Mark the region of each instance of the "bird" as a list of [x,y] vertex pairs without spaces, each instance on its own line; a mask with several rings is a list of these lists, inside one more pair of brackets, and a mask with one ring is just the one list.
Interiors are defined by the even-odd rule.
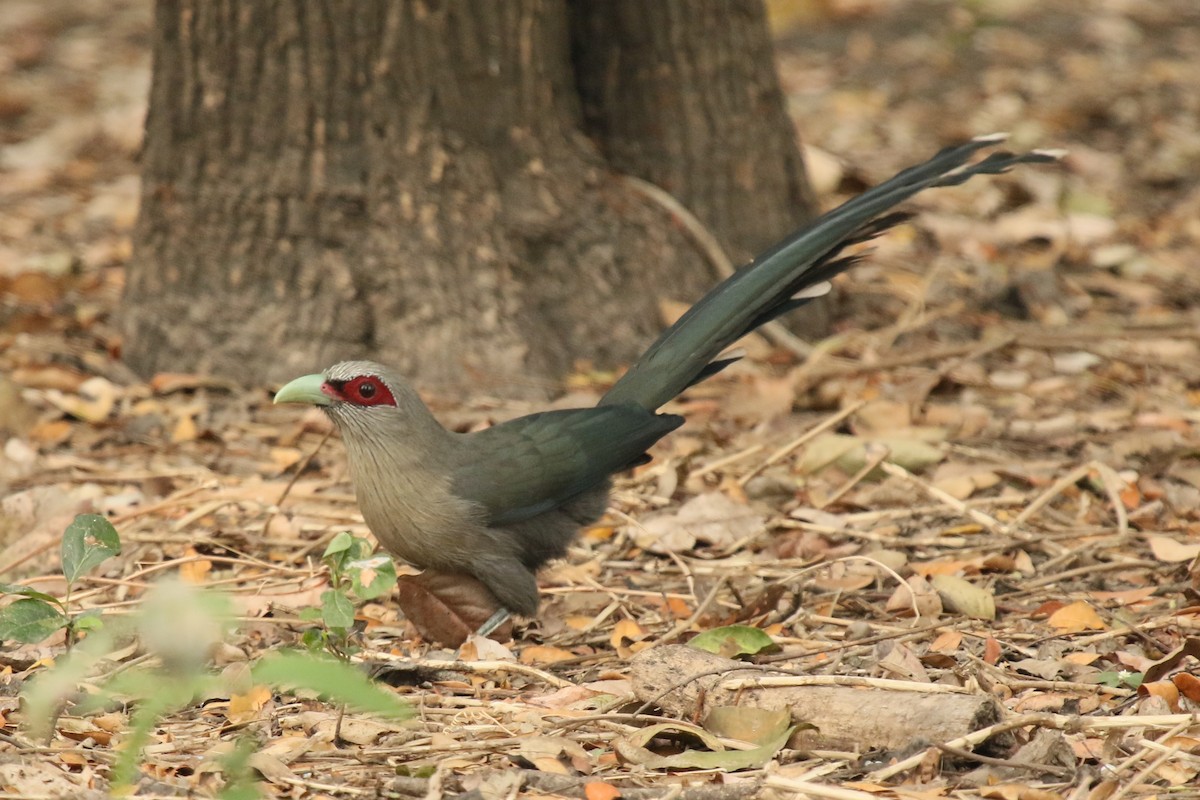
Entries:
[[598,401],[597,406],[535,413],[466,434],[445,429],[408,381],[383,365],[365,360],[346,361],[287,383],[274,395],[274,403],[303,403],[321,407],[341,433],[362,518],[383,548],[416,567],[475,577],[494,595],[497,610],[476,632],[487,636],[511,616],[534,617],[540,601],[535,573],[549,560],[564,556],[576,533],[605,514],[613,475],[649,460],[648,448],[684,423],[684,418],[660,409],[693,385],[716,374],[739,358],[727,348],[754,329],[829,292],[831,279],[860,259],[843,253],[847,246],[871,239],[911,216],[893,209],[924,189],[961,184],[975,175],[999,174],[1018,164],[1054,162],[1062,156],[1058,151],[1038,150],[1017,154],[999,149],[976,161],[976,154],[1003,141],[1004,134],[992,134],[953,145],[824,214],[772,246],[713,288],[659,336]]

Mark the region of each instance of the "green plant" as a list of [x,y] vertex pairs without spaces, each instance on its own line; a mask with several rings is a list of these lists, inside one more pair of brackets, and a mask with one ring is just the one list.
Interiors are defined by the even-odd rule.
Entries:
[[[35,737],[49,737],[62,710],[72,702],[71,713],[82,716],[114,705],[129,709],[129,722],[109,775],[112,794],[129,793],[138,778],[141,753],[156,723],[165,716],[185,708],[201,697],[228,696],[238,690],[229,676],[212,668],[209,656],[233,625],[229,605],[221,593],[198,589],[174,579],[161,582],[150,591],[137,614],[116,618],[102,625],[99,613],[71,614],[71,592],[80,576],[121,552],[120,536],[108,520],[98,515],[78,515],[65,531],[62,546],[62,568],[68,584],[63,599],[20,585],[0,584],[0,592],[19,596],[0,611],[0,638],[35,643],[66,627],[71,645],[81,629],[91,633],[49,668],[38,671],[22,692],[25,725]],[[280,692],[296,690],[318,695],[340,707],[339,719],[346,708],[402,719],[412,714],[405,703],[348,662],[353,611],[351,596],[365,600],[383,593],[395,582],[395,569],[390,559],[370,557],[367,543],[341,533],[324,554],[334,579],[317,614],[324,622],[329,652],[340,657],[297,651],[277,651],[260,658],[250,667],[249,682]],[[227,800],[246,800],[260,795],[247,760],[258,746],[251,732],[245,733],[223,761],[226,784],[221,796]],[[117,666],[106,660],[121,642],[135,637],[153,659]],[[79,694],[81,683],[89,687],[88,694]]]
[[68,645],[74,645],[80,631],[94,630],[101,625],[100,614],[89,612],[79,615],[72,615],[70,608],[72,590],[80,576],[121,552],[120,538],[112,524],[103,516],[81,513],[65,530],[61,547],[61,563],[66,582],[66,590],[62,599],[24,586],[0,583],[0,593],[21,596],[17,600],[0,609],[0,639],[32,643],[40,642],[60,629],[66,629]]
[[309,629],[303,636],[303,643],[311,651],[325,651],[346,662],[358,649],[353,642],[356,603],[372,599],[390,591],[397,579],[394,562],[386,555],[374,554],[370,545],[365,539],[353,536],[347,532],[340,532],[331,540],[322,557],[330,572],[330,588],[321,593],[321,607],[306,609],[300,613],[305,621],[319,621],[322,626]]
[[[228,696],[240,689],[227,674],[212,668],[208,654],[230,629],[232,617],[226,599],[215,591],[198,589],[173,579],[154,586],[136,615],[115,620],[87,638],[51,668],[36,674],[23,693],[25,721],[33,736],[48,737],[63,706],[76,695],[78,685],[87,682],[91,691],[69,709],[73,715],[81,716],[115,706],[129,708],[129,722],[110,773],[110,791],[115,794],[128,792],[138,780],[141,754],[159,720],[194,703],[200,697]],[[276,651],[263,656],[250,667],[249,684],[268,686],[275,692],[300,691],[315,694],[341,706],[394,718],[409,717],[410,709],[400,698],[376,684],[355,666],[329,657],[301,651]],[[246,762],[257,746],[248,730],[223,761],[227,785],[221,796],[233,800],[259,796]],[[104,661],[119,640],[134,635],[156,659],[124,668]]]

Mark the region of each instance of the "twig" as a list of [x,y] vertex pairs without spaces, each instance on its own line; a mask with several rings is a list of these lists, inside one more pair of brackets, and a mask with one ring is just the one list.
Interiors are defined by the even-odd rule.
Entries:
[[1066,767],[1040,763],[1026,763],[1013,760],[990,757],[970,751],[942,744],[934,747],[958,758],[973,760],[983,764],[1005,768],[1053,774],[1063,778],[1069,778],[1074,775],[1074,770]]
[[932,498],[940,501],[962,515],[978,523],[996,535],[1011,535],[1016,533],[993,517],[969,506],[946,492],[918,478],[906,469],[897,464],[885,462],[879,466],[883,471],[890,475],[901,479],[915,486]]
[[873,688],[920,693],[925,695],[938,693],[955,694],[975,694],[976,692],[959,686],[893,679],[843,675],[798,675],[796,676],[768,676],[756,678],[741,678],[722,681],[720,685],[721,689],[736,690],[762,688],[803,686],[843,686]]
[[859,400],[827,418],[817,425],[788,443],[774,452],[764,461],[738,480],[738,484],[743,487],[753,478],[817,436],[836,426],[866,405],[866,400]]
[[1050,502],[1055,497],[1086,476],[1090,470],[1090,465],[1085,464],[1078,467],[1056,481],[1024,509],[1014,520],[1014,525],[1021,526]]
[[1019,591],[1005,596],[1010,599],[1027,594],[1033,589],[1049,584],[1080,576],[1102,571],[1143,568],[1160,569],[1162,563],[1148,560],[1119,560],[1108,562],[1093,564],[1049,575],[1023,580]]
[[852,476],[839,487],[829,496],[821,501],[817,508],[823,509],[835,503],[856,486],[876,469],[891,453],[890,448],[873,443],[866,445],[868,457],[865,464]]
[[766,775],[765,782],[766,786],[791,792],[795,796],[807,796],[823,798],[830,800],[878,800],[878,795],[864,791],[837,786],[793,779],[777,774]]
[[724,588],[729,579],[723,576],[717,581],[698,605],[693,613],[686,619],[676,623],[666,634],[651,643],[647,649],[659,646],[668,643],[692,628],[714,602],[720,590]]
[[356,654],[353,660],[374,665],[388,665],[402,669],[439,670],[487,675],[495,673],[515,673],[535,678],[557,688],[573,687],[577,684],[531,666],[512,661],[486,660],[470,662],[455,660],[422,659],[418,662],[380,651],[364,650]]
[[[333,434],[332,426],[312,451],[299,463],[275,504],[276,510],[281,507],[296,483],[316,455]],[[279,512],[273,510],[267,517],[262,526],[262,536],[266,537],[270,523]]]
[[[1176,744],[1162,752],[1138,772],[1131,781],[1118,789],[1115,793],[1110,796],[1109,800],[1120,800],[1136,787],[1144,782],[1146,777],[1164,763],[1179,750],[1180,746]],[[1154,749],[1144,745],[1136,754],[1113,771],[1118,774],[1131,764],[1143,758]],[[1176,736],[1189,727],[1193,723],[1189,721],[1180,723],[1163,735],[1162,739],[1169,740]]]
[[[1108,717],[1080,717],[1046,713],[1023,715],[991,725],[944,744],[957,748],[971,748],[997,734],[1023,727],[1043,727],[1069,731],[1114,730],[1137,728],[1171,728],[1182,724],[1185,728],[1191,725],[1200,724],[1200,714],[1184,714]],[[883,781],[920,765],[926,756],[923,751],[899,762],[869,773],[866,779],[876,781]]]

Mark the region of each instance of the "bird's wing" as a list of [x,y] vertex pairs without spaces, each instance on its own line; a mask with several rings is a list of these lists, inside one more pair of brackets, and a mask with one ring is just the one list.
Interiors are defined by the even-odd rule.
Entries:
[[682,416],[655,414],[633,405],[615,405],[602,407],[545,412],[518,418],[473,434],[462,449],[463,457],[452,473],[452,490],[457,496],[484,507],[489,525],[505,525],[529,519],[559,506],[587,490],[599,485],[610,475],[637,462],[654,442],[683,423]]

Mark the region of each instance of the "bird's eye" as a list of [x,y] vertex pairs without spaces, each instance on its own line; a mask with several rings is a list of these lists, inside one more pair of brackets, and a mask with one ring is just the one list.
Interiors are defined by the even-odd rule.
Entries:
[[346,382],[342,390],[342,398],[351,403],[360,406],[397,405],[394,397],[387,385],[378,376],[361,376]]

